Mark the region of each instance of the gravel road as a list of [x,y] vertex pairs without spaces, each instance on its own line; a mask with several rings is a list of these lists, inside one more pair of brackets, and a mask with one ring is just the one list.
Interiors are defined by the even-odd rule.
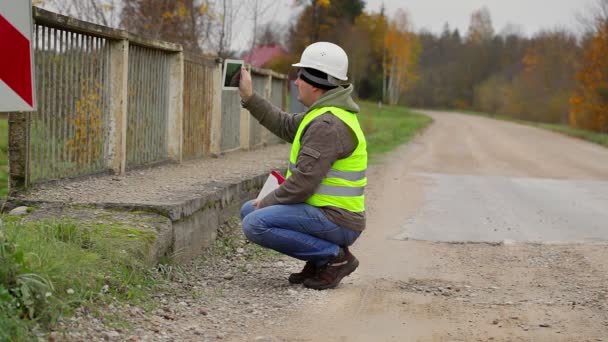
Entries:
[[[384,163],[370,168],[367,196],[368,228],[352,249],[361,261],[360,268],[335,290],[318,292],[287,284],[286,275],[302,266],[300,262],[276,255],[259,257],[254,247],[240,239],[230,256],[197,260],[175,273],[168,285],[156,294],[161,308],[147,313],[136,307],[109,306],[101,309],[118,314],[130,323],[131,328],[96,319],[90,313],[80,312],[75,319],[64,323],[69,334],[55,339],[88,340],[180,341],[489,341],[608,341],[608,246],[604,237],[607,230],[605,208],[605,191],[608,180],[608,149],[533,128],[485,118],[448,113],[428,112],[436,121],[423,135],[388,155]],[[547,225],[548,235],[566,229],[574,234],[533,238],[537,219],[553,220],[556,216],[568,219],[556,226]],[[555,210],[556,194],[574,199],[577,205]],[[485,193],[493,188],[464,186],[484,183],[496,178],[502,182],[491,195]],[[521,210],[520,198],[537,199],[536,210]],[[517,228],[509,234],[495,235],[494,228]],[[469,201],[480,197],[479,212]],[[437,222],[451,225],[443,233]],[[529,196],[528,188],[533,188],[537,197]],[[498,226],[491,222],[508,222]],[[470,195],[474,189],[480,196]]]

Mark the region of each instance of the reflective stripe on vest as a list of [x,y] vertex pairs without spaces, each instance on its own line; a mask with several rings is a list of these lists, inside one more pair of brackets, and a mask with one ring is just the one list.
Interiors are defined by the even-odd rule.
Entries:
[[319,207],[332,206],[355,212],[364,212],[364,189],[367,182],[366,174],[367,160],[366,141],[357,119],[356,115],[340,108],[334,107],[322,107],[309,112],[301,122],[293,142],[287,177],[294,171],[300,149],[300,142],[301,134],[309,123],[320,115],[330,112],[341,120],[354,132],[358,142],[357,146],[349,157],[335,161],[330,170],[312,196],[307,199],[306,203]]
[[[330,170],[326,176],[328,178],[340,178],[352,181],[357,181],[366,178],[366,171],[356,171],[352,172],[346,171],[340,171],[332,169],[330,169]],[[296,165],[290,162],[289,166],[289,170],[293,173]]]

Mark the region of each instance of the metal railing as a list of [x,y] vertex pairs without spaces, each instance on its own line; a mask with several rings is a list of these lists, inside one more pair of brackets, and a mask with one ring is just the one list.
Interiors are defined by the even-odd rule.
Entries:
[[128,109],[127,120],[126,167],[149,164],[167,159],[167,132],[168,110],[169,58],[166,52],[130,44],[128,63]]
[[108,83],[110,66],[108,45],[105,39],[37,24],[34,27],[35,70],[38,111],[31,113],[29,166],[31,181],[59,178],[63,176],[76,176],[105,170],[106,151],[103,143],[107,134],[109,111],[109,92]]
[[183,137],[183,158],[188,159],[199,158],[208,155],[210,150],[211,137],[208,133],[210,130],[211,119],[213,108],[212,104],[214,100],[214,72],[217,67],[216,63],[207,59],[199,58],[192,56],[186,56],[184,63],[184,70]]
[[[221,60],[183,54],[181,45],[137,37],[123,31],[88,23],[40,9],[34,8],[34,29],[33,33],[34,63],[38,111],[29,113],[11,113],[9,117],[10,185],[12,190],[24,188],[34,183],[106,172],[123,174],[127,168],[143,166],[166,160],[178,161],[214,155],[239,149],[248,149],[279,142],[242,109],[237,91],[221,90]],[[285,103],[286,76],[271,71],[253,68],[252,74],[256,91],[283,108]]]

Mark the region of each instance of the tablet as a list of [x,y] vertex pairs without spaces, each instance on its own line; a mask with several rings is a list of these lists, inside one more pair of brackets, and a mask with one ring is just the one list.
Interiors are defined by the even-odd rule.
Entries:
[[223,89],[232,90],[238,90],[240,78],[240,71],[244,61],[242,60],[225,59],[224,62],[223,75],[222,79],[223,83]]

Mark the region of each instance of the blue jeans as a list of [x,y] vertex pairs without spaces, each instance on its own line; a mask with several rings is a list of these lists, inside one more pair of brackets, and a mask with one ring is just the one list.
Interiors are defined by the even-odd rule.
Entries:
[[242,228],[245,235],[249,240],[257,244],[301,260],[314,262],[318,267],[327,263],[333,257],[338,255],[340,247],[350,246],[359,237],[360,232],[339,226],[328,219],[319,208],[304,203],[283,205],[274,205],[257,210],[252,204],[254,200],[244,203],[241,209]]

